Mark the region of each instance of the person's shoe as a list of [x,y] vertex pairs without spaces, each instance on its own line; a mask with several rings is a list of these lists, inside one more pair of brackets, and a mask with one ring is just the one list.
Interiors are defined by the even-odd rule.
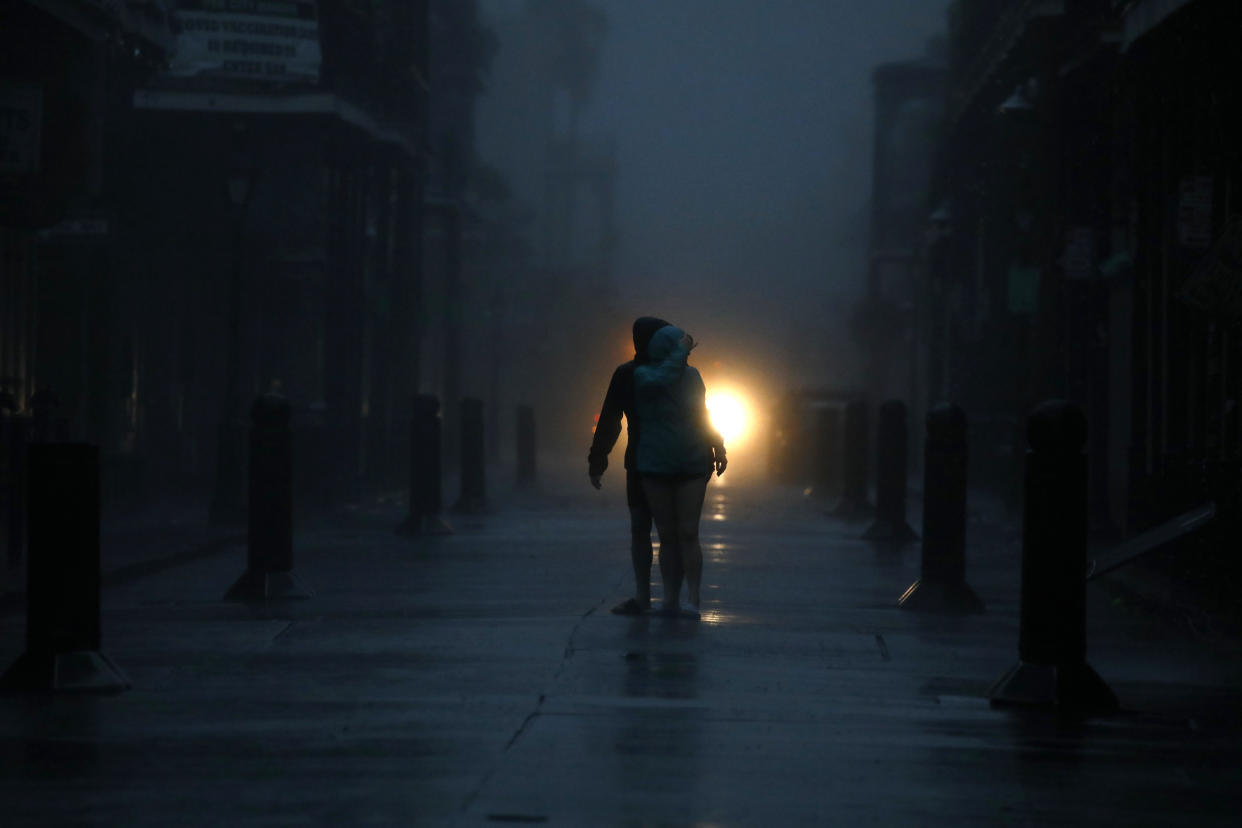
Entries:
[[701,614],[699,609],[696,605],[687,603],[681,610],[680,616],[694,620],[701,620]]
[[679,604],[666,601],[659,606],[658,614],[662,616],[671,618],[680,616],[681,612],[681,608]]
[[612,608],[611,613],[621,615],[640,615],[644,614],[648,611],[648,607],[643,605],[635,598],[632,597]]

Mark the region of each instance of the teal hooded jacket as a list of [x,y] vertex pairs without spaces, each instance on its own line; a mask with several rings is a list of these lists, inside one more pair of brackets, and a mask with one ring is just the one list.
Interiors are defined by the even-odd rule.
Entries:
[[684,330],[670,325],[657,330],[648,345],[648,364],[637,366],[634,371],[635,401],[642,432],[635,458],[636,469],[642,474],[675,475],[709,474],[713,469],[714,447],[723,451],[723,439],[710,423],[705,401],[705,386],[698,371],[686,363],[689,353],[681,342]]

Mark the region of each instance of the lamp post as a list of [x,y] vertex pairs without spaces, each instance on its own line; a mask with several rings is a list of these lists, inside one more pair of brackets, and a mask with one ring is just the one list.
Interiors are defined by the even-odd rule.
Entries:
[[229,286],[225,376],[218,433],[216,478],[208,519],[213,523],[228,523],[240,520],[243,509],[244,464],[241,425],[237,420],[241,346],[241,308],[243,245],[245,211],[252,191],[254,175],[250,170],[236,166],[228,175],[227,184],[228,195],[233,206],[234,231],[233,258]]
[[[924,257],[925,277],[921,298],[920,324],[926,347],[925,389],[927,410],[938,401],[946,401],[949,396],[948,377],[951,354],[948,350],[950,324],[946,283],[950,240],[953,233],[953,209],[949,200],[945,199],[927,218],[924,230]],[[918,411],[919,419],[925,417],[925,411]]]

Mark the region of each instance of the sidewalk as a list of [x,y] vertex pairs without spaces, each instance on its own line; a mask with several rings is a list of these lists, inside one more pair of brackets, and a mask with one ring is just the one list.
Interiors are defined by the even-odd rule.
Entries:
[[[503,508],[479,518],[450,517],[456,535],[411,541],[394,536],[400,504],[380,502],[307,525],[297,537],[296,574],[318,594],[310,601],[265,607],[228,604],[218,600],[245,565],[242,546],[114,583],[103,594],[104,650],[133,679],[132,691],[99,699],[0,697],[0,795],[7,825],[770,825],[1235,825],[1242,756],[1241,670],[1236,643],[1205,640],[1115,605],[1106,591],[1089,586],[1089,660],[1122,700],[1122,714],[1070,727],[1046,715],[992,710],[983,693],[1017,658],[1018,549],[1013,530],[981,516],[972,524],[967,579],[987,604],[987,614],[964,618],[926,616],[895,609],[896,598],[918,576],[919,546],[887,550],[856,539],[864,525],[837,521],[797,490],[712,483],[704,514],[705,612],[702,623],[612,616],[607,610],[630,590],[627,526],[619,475],[599,494],[576,477],[536,495],[500,499]],[[24,618],[0,614],[0,659],[6,667],[22,650]]]
[[[105,587],[175,568],[204,557],[225,553],[232,549],[244,549],[246,527],[242,522],[214,527],[207,522],[205,497],[164,497],[153,504],[120,510],[105,506],[100,526],[100,563],[102,580]],[[10,589],[0,594],[0,614],[25,611],[25,566],[12,573]]]

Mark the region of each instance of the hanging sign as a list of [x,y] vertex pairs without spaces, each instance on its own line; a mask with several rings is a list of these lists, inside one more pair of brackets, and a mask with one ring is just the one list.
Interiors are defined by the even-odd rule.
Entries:
[[1180,289],[1178,294],[1182,301],[1206,313],[1224,317],[1233,321],[1242,320],[1242,217],[1235,216],[1227,225],[1221,236]]
[[40,88],[32,85],[2,83],[0,87],[0,175],[29,175],[39,172],[42,116],[42,93]]
[[1207,249],[1212,243],[1213,193],[1213,179],[1209,176],[1188,175],[1181,177],[1179,184],[1178,219],[1178,241],[1180,245],[1194,249]]
[[1094,240],[1092,227],[1075,226],[1067,229],[1065,235],[1064,250],[1061,261],[1065,277],[1069,279],[1079,280],[1092,278],[1094,271]]
[[1016,314],[1033,314],[1038,308],[1039,287],[1041,271],[1039,267],[1023,265],[1015,263],[1010,266],[1008,274],[1008,289],[1007,300],[1008,312]]
[[318,83],[321,60],[316,5],[308,0],[179,0],[175,17],[178,32],[167,74],[174,77],[214,77],[287,83]]

